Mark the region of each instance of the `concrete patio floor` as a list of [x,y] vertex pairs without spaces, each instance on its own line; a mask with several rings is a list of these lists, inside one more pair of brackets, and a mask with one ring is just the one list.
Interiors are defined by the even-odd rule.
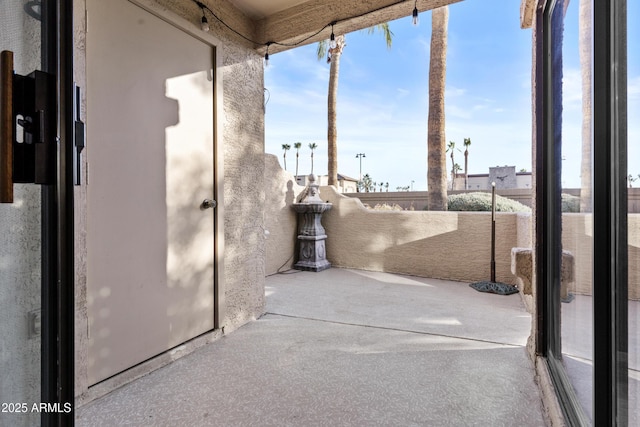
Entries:
[[509,296],[479,293],[465,283],[336,268],[320,272],[290,272],[266,278],[267,315],[196,351],[77,410],[77,426],[379,426],[545,426],[539,390],[534,382],[534,370],[524,348],[530,329],[531,319],[517,294]]

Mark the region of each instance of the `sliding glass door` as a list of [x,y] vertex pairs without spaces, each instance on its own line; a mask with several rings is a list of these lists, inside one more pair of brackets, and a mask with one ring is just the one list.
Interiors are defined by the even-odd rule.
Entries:
[[627,53],[627,78],[628,82],[626,94],[628,101],[628,162],[627,175],[628,197],[628,259],[629,263],[628,302],[628,402],[629,425],[640,426],[640,119],[640,28],[636,25],[632,25],[631,18],[640,16],[640,2],[634,1],[628,3],[627,20],[627,38],[628,42]]
[[627,47],[627,13],[625,0],[548,0],[538,17],[542,36],[538,59],[542,62],[538,130],[539,171],[537,202],[538,250],[538,352],[545,356],[568,425],[638,425],[638,254],[640,227],[637,222],[640,206],[634,207],[634,192],[629,188],[634,178],[633,167],[638,168],[638,131],[633,119],[628,129],[626,117],[638,117],[638,75],[637,59],[630,59],[631,68],[627,69],[627,53],[634,50]]
[[52,426],[73,424],[74,332],[73,241],[73,69],[72,0],[9,0],[2,3],[0,18],[1,83],[0,88],[0,350],[0,425],[15,426]]

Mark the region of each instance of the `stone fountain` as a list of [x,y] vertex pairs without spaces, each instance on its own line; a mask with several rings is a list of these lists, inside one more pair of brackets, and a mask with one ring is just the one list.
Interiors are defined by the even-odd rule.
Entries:
[[326,252],[325,241],[327,237],[325,230],[321,223],[322,214],[331,209],[332,203],[324,203],[319,196],[319,186],[316,182],[316,176],[312,174],[309,177],[309,183],[307,187],[301,195],[300,202],[292,204],[293,208],[298,214],[298,232],[299,254],[298,261],[293,267],[299,270],[313,271],[318,272],[330,268],[331,265],[326,258]]

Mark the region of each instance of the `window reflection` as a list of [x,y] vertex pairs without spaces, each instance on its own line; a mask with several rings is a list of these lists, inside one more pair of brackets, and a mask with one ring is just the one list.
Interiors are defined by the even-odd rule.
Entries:
[[592,420],[593,358],[593,289],[592,285],[593,267],[592,163],[593,134],[592,97],[593,82],[592,71],[592,37],[591,0],[565,3],[564,8],[564,24],[562,40],[562,105],[561,132],[562,156],[561,177],[562,217],[562,262],[560,292],[560,304],[562,361],[579,402],[588,418]]
[[628,222],[629,297],[628,309],[629,335],[628,380],[629,394],[628,392],[629,425],[640,425],[640,124],[638,120],[640,116],[640,58],[638,42],[640,38],[640,30],[631,21],[629,17],[636,17],[640,12],[640,4],[636,1],[627,2],[628,11],[627,36],[628,45],[627,50],[627,69],[628,89],[627,94],[628,116],[628,190],[629,194],[628,203],[629,207]]

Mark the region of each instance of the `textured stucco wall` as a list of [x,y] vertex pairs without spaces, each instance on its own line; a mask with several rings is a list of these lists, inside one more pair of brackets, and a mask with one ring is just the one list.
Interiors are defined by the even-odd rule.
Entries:
[[[224,231],[218,241],[218,251],[222,256],[218,265],[221,312],[220,326],[227,333],[262,315],[265,307],[264,285],[265,269],[264,207],[265,192],[264,179],[264,155],[263,64],[262,57],[235,36],[210,19],[211,31],[204,34],[200,29],[201,10],[192,2],[180,0],[132,0],[138,5],[215,46],[217,50],[217,107],[216,115],[217,135],[216,146],[218,183],[216,196],[219,203],[218,232]],[[75,190],[76,238],[76,396],[87,392],[86,365],[87,361],[86,242],[86,187],[82,186]],[[74,4],[76,29],[75,64],[76,80],[82,85],[86,81],[85,66],[85,0],[76,0]],[[145,374],[136,371],[129,379]],[[114,384],[121,384],[127,380],[115,380]],[[148,366],[148,370],[160,366],[156,364]],[[232,19],[244,19],[240,14]],[[174,356],[169,355],[165,360],[170,361]],[[92,141],[87,141],[88,150]]]
[[[334,266],[400,273],[419,276],[471,282],[490,279],[491,213],[465,212],[392,211],[374,211],[366,209],[359,200],[339,195],[332,187],[321,187],[321,199],[330,201],[335,206],[323,216],[323,224],[327,232],[327,257]],[[510,249],[518,245],[518,215],[513,213],[497,213],[496,218],[496,280],[507,283],[516,283],[510,271]]]
[[[83,156],[83,163],[82,168],[84,173],[81,178],[83,185],[74,186],[74,240],[75,322],[75,394],[80,395],[87,387],[88,347],[87,281],[87,257],[86,234],[87,210],[86,206],[87,190],[87,176],[86,151]],[[82,90],[81,120],[86,123],[86,66],[85,48],[86,44],[86,27],[85,14],[86,4],[85,0],[74,0],[74,81]]]
[[266,154],[265,159],[265,175],[266,197],[265,204],[266,274],[269,275],[292,268],[295,256],[297,220],[296,215],[291,207],[304,187],[296,184],[293,174],[285,171],[279,165],[278,158],[274,155]]
[[264,88],[263,59],[253,51],[231,43],[222,45],[223,65],[221,69],[223,82],[224,110],[223,131],[224,179],[224,233],[225,245],[224,260],[225,318],[223,323],[226,333],[263,314],[266,301],[264,293],[265,261],[264,217],[265,190],[264,181],[264,113],[263,106]]
[[[0,204],[0,371],[2,375],[0,382],[0,401],[6,403],[27,403],[30,408],[32,403],[40,401],[40,336],[30,336],[28,332],[28,312],[41,309],[41,188],[37,185],[15,184],[14,189],[14,204]],[[40,22],[23,12],[23,2],[10,2],[8,6],[3,4],[0,16],[0,44],[3,50],[14,51],[14,68],[17,74],[25,75],[37,69],[43,69],[40,65]],[[0,415],[0,425],[27,426],[39,424],[39,413],[7,413],[3,411]]]
[[[327,233],[327,258],[336,267],[392,272],[420,276],[465,281],[490,280],[490,213],[464,212],[390,211],[375,211],[366,209],[358,199],[344,196],[336,192],[333,187],[322,186],[320,197],[333,203],[333,208],[323,215],[322,223]],[[290,206],[303,188],[293,183],[293,176],[281,168],[275,155],[265,155],[265,184],[267,191],[265,210],[265,227],[269,232],[266,242],[267,264],[266,273],[272,274],[291,267],[296,257],[292,257],[295,245],[296,218]],[[531,246],[531,218],[529,214],[517,213],[498,213],[496,223],[496,270],[497,280],[507,283],[516,283],[510,271],[511,248],[519,245],[527,247]]]

